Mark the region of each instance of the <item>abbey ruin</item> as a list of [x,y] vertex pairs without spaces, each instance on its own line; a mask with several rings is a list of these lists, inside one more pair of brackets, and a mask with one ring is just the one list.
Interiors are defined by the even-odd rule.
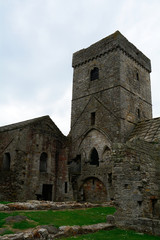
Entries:
[[152,109],[150,80],[151,64],[149,59],[118,31],[113,34],[88,47],[73,54],[72,65],[74,69],[72,102],[71,129],[68,136],[64,136],[48,115],[42,117],[6,126],[0,127],[0,200],[23,201],[30,199],[40,199],[54,201],[67,201],[71,200],[95,202],[113,201],[117,209],[115,216],[117,225],[142,231],[146,230],[155,234],[160,234],[160,118],[152,118]]

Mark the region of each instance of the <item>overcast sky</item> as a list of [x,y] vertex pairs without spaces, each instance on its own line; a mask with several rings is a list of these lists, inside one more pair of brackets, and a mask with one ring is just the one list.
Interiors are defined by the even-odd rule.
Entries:
[[68,134],[70,127],[71,101],[72,89],[72,78],[73,74],[72,65],[72,53],[89,46],[93,43],[109,35],[118,30],[131,42],[147,56],[151,59],[152,67],[152,72],[151,76],[152,88],[153,117],[160,117],[160,0],[0,0],[0,126],[9,124],[45,115],[49,115],[64,134]]

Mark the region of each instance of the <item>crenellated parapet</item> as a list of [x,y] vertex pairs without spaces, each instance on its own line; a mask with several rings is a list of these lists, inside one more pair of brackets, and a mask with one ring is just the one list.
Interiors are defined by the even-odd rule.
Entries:
[[118,49],[138,64],[149,72],[151,72],[151,66],[150,59],[149,59],[139,50],[131,43],[118,31],[116,31],[116,32],[90,46],[90,47],[83,49],[74,53],[73,56],[72,66],[75,68],[81,65],[93,60],[101,57],[110,52],[117,51]]

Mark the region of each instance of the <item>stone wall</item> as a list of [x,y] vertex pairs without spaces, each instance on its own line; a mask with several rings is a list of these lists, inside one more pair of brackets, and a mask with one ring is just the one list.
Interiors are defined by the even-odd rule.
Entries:
[[[1,144],[2,153],[0,156],[0,163],[1,169],[0,180],[1,184],[0,187],[1,191],[0,200],[19,200],[35,199],[54,200],[70,198],[72,195],[69,190],[69,187],[64,195],[64,190],[56,190],[59,189],[64,189],[63,185],[68,181],[68,169],[67,165],[68,157],[68,151],[67,140],[54,125],[52,121],[48,118],[34,122],[31,124],[20,127],[16,126],[11,129],[4,129],[0,132]],[[8,153],[10,156],[10,168],[6,170],[3,167],[3,162]]]
[[146,232],[154,234],[160,234],[159,230],[160,222],[160,193],[159,189],[160,179],[156,176],[160,174],[160,173],[156,166],[159,161],[159,153],[160,145],[159,145],[138,140],[133,141],[135,142],[129,142],[126,144],[117,144],[114,151],[113,158],[114,163],[113,174],[113,183],[115,191],[115,202],[118,208],[116,215],[116,224],[119,226],[134,229],[138,231]]

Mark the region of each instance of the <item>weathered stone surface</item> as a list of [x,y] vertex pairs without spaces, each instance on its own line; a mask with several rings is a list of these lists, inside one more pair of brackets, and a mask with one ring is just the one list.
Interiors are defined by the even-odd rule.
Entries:
[[0,204],[0,211],[2,211],[7,210],[5,211],[9,210],[9,207],[8,206],[4,204]]
[[56,234],[58,232],[58,228],[55,227],[51,225],[43,225],[41,226],[40,227],[40,228],[45,229],[47,230],[49,234]]
[[[28,199],[36,200],[68,201],[73,200],[93,202],[113,201],[117,208],[115,219],[117,225],[149,232],[159,235],[160,207],[160,122],[160,118],[152,119],[152,108],[150,79],[151,65],[149,59],[124,37],[119,31],[90,46],[73,54],[73,66],[74,70],[71,123],[71,130],[68,137],[64,136],[48,116],[6,126],[0,128],[0,200],[24,201]],[[62,203],[58,205],[50,202],[43,202],[39,203],[34,202],[8,204],[7,206],[0,205],[1,210],[63,209],[81,207],[75,204],[66,205]]]
[[0,201],[25,201],[29,199],[50,200],[69,200],[71,193],[69,187],[67,187],[67,192],[65,192],[65,182],[68,183],[67,163],[68,159],[68,153],[67,138],[60,131],[48,115],[43,117],[3,127],[0,128],[0,147],[2,154],[0,154]]
[[42,201],[38,201],[34,200],[34,201],[21,202],[11,203],[4,205],[7,208],[3,208],[3,204],[1,204],[2,206],[2,210],[8,210],[6,211],[15,210],[49,210],[47,209],[53,210],[68,209],[85,208],[89,208],[101,206],[108,207],[106,206],[111,206],[113,205],[111,201],[101,204],[91,203],[87,202],[83,203],[79,203],[74,201],[68,202],[58,202]]
[[25,216],[18,215],[14,216],[10,216],[5,219],[5,220],[7,224],[13,222],[20,222],[25,220],[28,218]]
[[107,215],[107,219],[106,217],[107,221],[107,223],[111,224],[115,224],[115,217],[112,215]]
[[61,226],[56,233],[54,228],[54,232],[52,232],[53,229],[48,226],[49,227],[45,226],[44,228],[41,226],[37,227],[31,231],[32,230],[27,231],[24,233],[8,235],[0,237],[1,240],[21,240],[25,239],[29,240],[36,239],[42,239],[47,240],[55,239],[61,237],[73,236],[79,234],[84,234],[94,232],[101,230],[109,230],[114,228],[116,226],[106,223],[99,223],[101,224],[97,224],[85,226]]

